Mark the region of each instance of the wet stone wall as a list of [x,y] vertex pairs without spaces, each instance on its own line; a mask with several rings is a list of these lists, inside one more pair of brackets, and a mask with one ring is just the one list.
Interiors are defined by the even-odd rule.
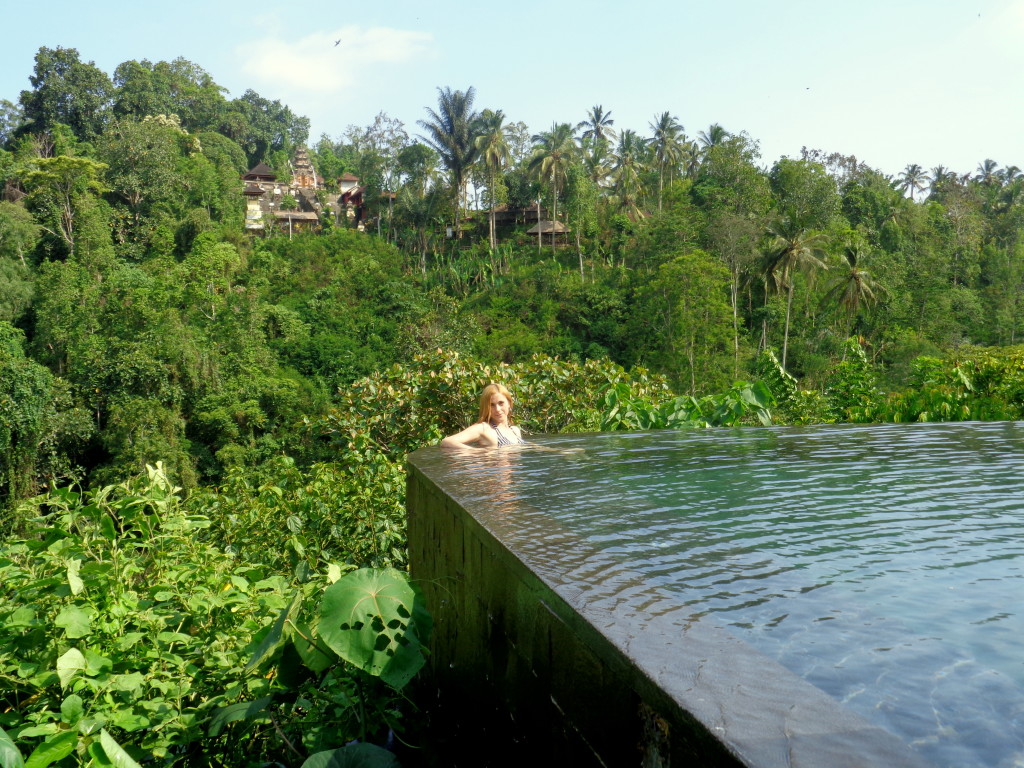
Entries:
[[603,572],[601,557],[539,511],[517,508],[515,516],[476,502],[475,492],[459,479],[459,465],[438,448],[426,448],[409,456],[407,490],[411,571],[435,620],[428,666],[419,678],[417,699],[446,748],[446,765],[457,766],[567,765],[576,766],[725,766],[829,768],[922,768],[925,764],[896,738],[842,708],[835,701],[721,629],[684,619],[677,598],[635,578],[619,575],[617,584],[588,585],[586,575]]
[[[413,576],[424,592],[434,619],[429,668],[419,686],[438,688],[433,727],[450,730],[450,744],[463,764],[516,765],[525,760],[576,766],[669,765],[669,721],[640,696],[630,682],[630,666],[528,568],[503,547],[461,507],[413,469],[409,482],[409,533]],[[739,765],[718,743],[698,731],[687,736],[707,743],[687,750],[715,757],[704,765]]]

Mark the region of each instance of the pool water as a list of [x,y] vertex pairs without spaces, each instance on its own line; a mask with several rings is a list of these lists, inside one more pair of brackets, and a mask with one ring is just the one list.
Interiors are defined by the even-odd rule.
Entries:
[[589,436],[574,443],[586,450],[581,456],[558,457],[526,451],[507,467],[495,501],[541,509],[628,568],[677,593],[692,615],[719,624],[874,723],[894,732],[935,766],[1001,768],[1024,766],[1024,423],[963,423],[691,431]]

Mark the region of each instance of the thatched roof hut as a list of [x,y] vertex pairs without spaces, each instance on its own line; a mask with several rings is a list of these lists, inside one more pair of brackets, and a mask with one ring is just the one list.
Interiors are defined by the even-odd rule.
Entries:
[[571,231],[564,223],[560,221],[543,220],[527,230],[527,234],[536,235],[536,234],[547,235],[565,234]]

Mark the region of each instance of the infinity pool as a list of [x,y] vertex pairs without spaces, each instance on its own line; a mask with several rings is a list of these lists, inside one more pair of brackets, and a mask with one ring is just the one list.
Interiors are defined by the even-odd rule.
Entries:
[[585,452],[568,457],[535,450],[478,459],[466,494],[511,516],[523,509],[539,510],[609,556],[610,567],[587,578],[613,579],[615,569],[636,573],[679,596],[690,616],[725,628],[871,722],[897,735],[930,764],[952,768],[1024,767],[1024,423],[965,423],[663,432],[540,439],[553,447],[582,447]]

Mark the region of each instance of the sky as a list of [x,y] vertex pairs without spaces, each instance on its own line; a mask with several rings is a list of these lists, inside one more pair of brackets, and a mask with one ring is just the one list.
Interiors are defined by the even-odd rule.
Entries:
[[368,126],[380,111],[403,122],[412,138],[423,132],[417,124],[437,102],[437,88],[476,89],[476,109],[498,109],[536,134],[557,122],[579,123],[596,104],[610,112],[616,129],[630,128],[649,137],[654,117],[668,110],[693,138],[714,122],[734,133],[745,132],[760,145],[761,163],[767,167],[782,157],[799,157],[803,147],[850,155],[891,176],[913,163],[973,174],[985,159],[1024,168],[1024,0],[733,0],[729,3],[683,0],[519,0],[513,3],[390,0],[386,2],[275,3],[264,0],[175,0],[147,5],[109,0],[50,0],[46,3],[0,0],[0,15],[6,31],[0,53],[0,98],[16,102],[29,83],[39,47],[69,47],[110,75],[121,61],[187,59],[205,69],[234,98],[251,89],[311,119],[310,144],[324,134],[338,140],[349,125]]

